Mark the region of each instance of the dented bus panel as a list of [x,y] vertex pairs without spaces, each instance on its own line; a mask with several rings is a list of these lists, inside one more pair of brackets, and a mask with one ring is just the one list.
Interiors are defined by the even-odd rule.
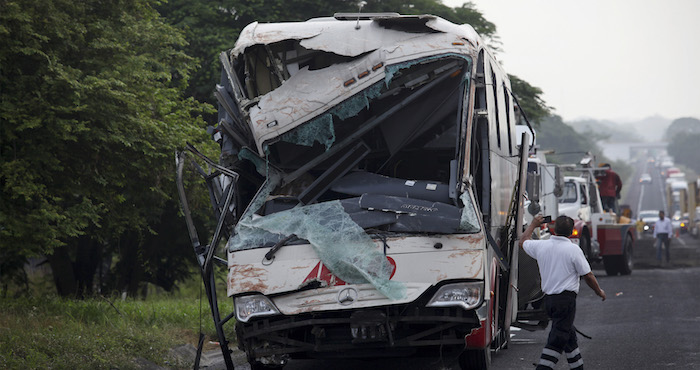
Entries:
[[[488,368],[491,352],[507,345],[510,325],[517,313],[518,233],[522,228],[522,204],[528,147],[517,146],[513,98],[508,77],[470,25],[457,25],[435,16],[401,16],[393,13],[312,19],[306,22],[251,24],[243,30],[233,49],[221,54],[222,78],[215,91],[219,104],[219,123],[210,133],[221,144],[220,175],[208,177],[221,233],[227,235],[227,294],[234,299],[237,342],[254,368],[281,367],[291,358],[432,355],[453,354],[463,367]],[[201,249],[200,264],[206,267],[215,247]]]

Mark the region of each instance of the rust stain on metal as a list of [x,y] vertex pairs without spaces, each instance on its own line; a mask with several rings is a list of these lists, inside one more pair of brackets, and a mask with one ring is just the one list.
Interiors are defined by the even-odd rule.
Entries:
[[307,300],[301,303],[301,306],[313,306],[318,304],[322,302],[321,301],[317,299],[310,299],[312,300]]
[[245,277],[259,277],[262,275],[267,275],[267,269],[259,267],[254,267],[256,266],[249,264],[244,265],[236,265],[231,267],[230,274]]
[[481,242],[484,238],[484,234],[478,233],[480,234],[465,234],[455,235],[455,238],[464,241],[471,243],[477,243]]
[[228,283],[229,288],[238,291],[251,291],[266,292],[269,288],[265,281],[267,280],[267,270],[263,268],[248,264],[246,265],[235,265],[230,268]]
[[268,286],[261,281],[255,281],[257,282],[249,281],[239,281],[236,283],[232,278],[229,283],[239,288],[237,290],[245,291],[250,292],[267,292]]
[[446,258],[451,259],[467,256],[465,255],[467,255],[475,253],[477,251],[471,250],[459,250],[452,253]]

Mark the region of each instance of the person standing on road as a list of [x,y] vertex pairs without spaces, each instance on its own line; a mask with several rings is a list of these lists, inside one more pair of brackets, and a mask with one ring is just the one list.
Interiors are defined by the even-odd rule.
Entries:
[[670,219],[665,217],[664,211],[660,210],[659,213],[659,219],[655,223],[653,235],[656,240],[657,256],[657,260],[660,265],[662,265],[662,245],[664,245],[666,249],[666,263],[670,263],[670,239],[673,235],[672,226]]
[[555,221],[555,235],[546,240],[529,240],[535,229],[540,227],[544,220],[542,216],[538,215],[533,220],[520,238],[519,244],[526,253],[537,260],[541,277],[541,287],[545,295],[543,302],[545,310],[551,319],[552,324],[546,345],[542,351],[537,370],[554,369],[562,352],[565,352],[570,369],[583,370],[583,361],[577,342],[576,332],[573,326],[576,308],[576,297],[578,293],[580,284],[580,277],[583,277],[589,287],[604,301],[606,297],[605,292],[600,287],[581,249],[567,238],[572,234],[574,226],[574,220],[567,216],[559,216]]
[[601,162],[600,167],[608,167],[603,174],[597,177],[601,200],[604,210],[617,213],[616,200],[620,198],[620,194],[623,184],[618,174],[614,172],[609,164]]

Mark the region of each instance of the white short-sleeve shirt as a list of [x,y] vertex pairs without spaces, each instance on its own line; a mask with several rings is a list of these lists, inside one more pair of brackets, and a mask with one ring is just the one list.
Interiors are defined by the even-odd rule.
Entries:
[[541,277],[541,287],[543,292],[548,295],[561,293],[566,290],[578,293],[580,284],[580,277],[591,272],[590,266],[579,246],[572,243],[568,238],[561,236],[552,236],[547,240],[528,240],[523,243],[523,248],[526,253],[537,260]]

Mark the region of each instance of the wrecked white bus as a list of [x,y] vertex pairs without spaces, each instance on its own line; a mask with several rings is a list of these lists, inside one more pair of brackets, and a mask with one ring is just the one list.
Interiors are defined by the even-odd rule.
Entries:
[[[342,15],[303,22],[249,24],[241,33],[233,49],[221,54],[222,78],[215,92],[219,102],[219,123],[211,132],[222,148],[220,162],[207,161],[214,172],[200,171],[207,181],[219,223],[208,245],[200,245],[189,212],[181,178],[186,151],[178,156],[179,186],[192,240],[201,265],[222,350],[229,357],[224,325],[234,318],[238,348],[244,351],[253,369],[280,368],[293,358],[457,355],[462,368],[488,368],[492,349],[504,348],[517,313],[517,234],[522,228],[522,195],[528,149],[516,146],[515,107],[508,78],[473,28],[428,15],[410,16],[383,14]],[[218,312],[211,264],[218,262],[228,266],[227,293],[234,300],[235,311],[223,319]],[[217,256],[220,239],[227,240],[224,259]],[[191,147],[189,152],[207,159]]]

